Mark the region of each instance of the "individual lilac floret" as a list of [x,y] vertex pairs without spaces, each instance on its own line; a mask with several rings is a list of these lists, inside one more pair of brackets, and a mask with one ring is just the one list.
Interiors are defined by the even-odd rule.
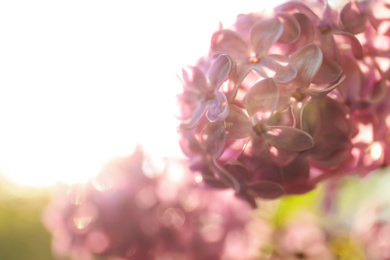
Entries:
[[231,113],[231,116],[227,118],[227,125],[228,137],[232,138],[243,138],[251,136],[251,138],[263,138],[268,144],[280,149],[297,152],[307,150],[313,146],[313,142],[311,136],[307,133],[294,127],[286,126],[273,126],[268,124],[268,123],[274,112],[278,101],[279,95],[278,88],[270,77],[255,84],[247,93],[244,99],[244,103],[249,117],[244,113],[237,109],[235,113]]
[[183,68],[183,82],[184,92],[178,97],[181,101],[181,118],[183,121],[182,126],[189,128],[194,127],[200,120],[205,113],[210,122],[223,121],[228,114],[228,104],[226,96],[223,92],[219,90],[224,82],[232,71],[235,65],[232,59],[226,55],[220,55],[213,62],[206,75],[203,72],[200,68],[193,66]]
[[53,236],[52,244],[54,255],[60,259],[88,260],[93,259],[133,259],[137,260],[178,259],[188,260],[207,259],[237,259],[228,249],[235,246],[238,240],[243,254],[250,259],[254,258],[256,243],[251,242],[253,230],[248,229],[252,214],[247,204],[235,198],[231,191],[219,191],[207,189],[199,185],[191,178],[182,162],[174,160],[168,161],[162,173],[149,166],[140,149],[130,156],[116,159],[105,166],[101,173],[84,184],[69,186],[63,186],[47,210],[44,219],[47,227]]
[[226,53],[232,57],[237,63],[241,67],[240,72],[244,76],[250,72],[253,69],[263,77],[272,77],[275,81],[283,83],[291,81],[296,75],[296,70],[287,57],[277,54],[267,54],[268,50],[279,40],[283,33],[283,25],[276,16],[271,18],[263,19],[252,26],[250,33],[250,39],[248,43],[235,31],[224,29],[215,32],[212,38],[210,48],[212,52],[217,52]]

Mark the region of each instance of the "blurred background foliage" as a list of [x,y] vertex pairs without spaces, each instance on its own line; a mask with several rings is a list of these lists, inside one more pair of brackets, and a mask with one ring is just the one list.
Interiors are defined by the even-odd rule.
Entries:
[[42,213],[50,199],[51,188],[41,188],[23,187],[13,183],[5,178],[3,175],[0,175],[0,259],[5,260],[24,260],[28,259],[35,260],[49,260],[53,259],[50,247],[50,235],[42,223]]

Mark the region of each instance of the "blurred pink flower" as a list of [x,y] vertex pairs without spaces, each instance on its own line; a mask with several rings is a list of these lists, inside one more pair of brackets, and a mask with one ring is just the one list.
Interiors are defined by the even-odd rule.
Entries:
[[53,236],[53,251],[56,256],[80,260],[97,258],[102,259],[148,259],[219,259],[230,254],[224,250],[229,249],[231,241],[235,241],[231,232],[238,232],[242,240],[241,249],[243,255],[226,259],[241,259],[246,253],[249,260],[254,250],[247,225],[251,219],[251,211],[247,204],[236,199],[230,191],[214,191],[202,187],[190,179],[185,165],[176,161],[167,163],[164,173],[145,168],[146,161],[141,151],[137,149],[133,155],[113,160],[103,168],[101,173],[84,184],[69,186],[63,186],[46,211],[45,224]]
[[275,250],[271,258],[273,260],[293,260],[297,259],[314,260],[333,260],[337,259],[330,247],[327,235],[324,229],[312,219],[304,217],[301,217],[289,224],[281,230],[275,232],[275,242],[276,240]]

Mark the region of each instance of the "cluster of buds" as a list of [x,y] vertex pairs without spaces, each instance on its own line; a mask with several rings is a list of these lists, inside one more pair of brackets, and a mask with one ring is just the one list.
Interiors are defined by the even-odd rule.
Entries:
[[349,174],[365,175],[375,169],[389,165],[390,96],[388,92],[390,75],[390,4],[384,0],[351,1],[340,7],[333,8],[324,0],[308,0],[304,1],[289,1],[276,7],[272,11],[238,15],[235,23],[229,27],[222,26],[212,35],[209,54],[199,59],[196,65],[183,68],[182,77],[183,92],[178,96],[181,123],[179,128],[181,149],[189,159],[191,169],[202,174],[204,183],[218,188],[233,188],[237,195],[245,199],[253,206],[257,197],[272,199],[287,194],[301,194],[312,190],[319,182],[329,178]]
[[254,236],[261,232],[261,225],[256,224],[252,217],[252,210],[245,202],[236,198],[232,191],[217,191],[203,187],[185,176],[191,176],[179,162],[169,163],[161,170],[152,169],[139,148],[130,156],[113,160],[103,167],[101,173],[84,184],[68,185],[61,188],[44,215],[44,222],[52,235],[52,247],[54,255],[60,259],[75,259],[80,260],[103,259],[117,260],[124,259],[164,260],[171,259],[189,260],[206,259],[252,259],[257,252],[259,239]]

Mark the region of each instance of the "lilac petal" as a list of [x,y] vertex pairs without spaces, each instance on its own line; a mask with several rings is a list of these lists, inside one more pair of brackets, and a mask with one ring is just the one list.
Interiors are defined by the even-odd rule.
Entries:
[[332,84],[328,87],[324,89],[314,88],[310,88],[306,89],[306,91],[310,96],[314,97],[319,98],[326,95],[330,92],[336,88],[345,80],[346,76],[345,75],[341,77],[336,83]]
[[301,87],[305,88],[309,86],[314,77],[317,73],[322,63],[323,55],[321,49],[315,44],[309,44],[293,53],[290,58],[294,64],[297,70],[297,75],[295,80]]
[[207,85],[208,86],[206,78],[203,72],[197,67],[191,66],[187,66],[189,67],[184,67],[182,70],[183,79],[185,83],[184,86],[185,90],[187,87],[189,90],[196,91],[200,92],[209,90],[208,89]]
[[346,76],[346,79],[342,82],[338,88],[338,90],[344,98],[347,104],[353,104],[360,93],[364,82],[365,81],[364,76],[357,62],[351,55],[346,55],[342,57],[340,66],[343,68],[343,72]]
[[242,182],[251,180],[252,175],[243,165],[243,164],[238,161],[234,160],[236,161],[231,161],[227,162],[223,167],[240,181]]
[[295,160],[291,162],[282,168],[283,172],[283,176],[284,184],[289,185],[289,184],[307,180],[309,178],[310,170],[310,166],[305,157],[301,156],[297,156]]
[[319,28],[316,28],[316,37],[313,41],[318,44],[320,47],[322,51],[324,56],[337,62],[339,62],[340,58],[340,54],[339,47],[336,42],[334,38],[333,30],[327,25],[323,25],[325,26],[319,26]]
[[279,94],[278,88],[274,82],[271,78],[267,78],[258,82],[253,86],[249,90],[244,98],[244,102],[248,113],[251,118],[255,114],[260,117],[258,119],[263,122],[267,121],[273,113],[275,109],[278,102]]
[[204,146],[208,153],[209,153],[215,158],[217,158],[222,154],[225,147],[226,141],[226,135],[224,126],[220,123],[210,123],[212,124],[208,124],[202,131],[201,134],[201,138],[203,146]]
[[191,115],[182,122],[181,126],[185,128],[192,128],[196,126],[199,122],[205,113],[208,107],[207,107],[206,103],[200,101],[197,107],[191,114]]
[[310,159],[315,163],[327,167],[339,166],[342,163],[346,161],[351,154],[352,145],[349,138],[346,134],[336,131],[328,130],[322,134],[321,138],[317,140],[314,148],[310,152]]
[[305,15],[301,13],[294,13],[295,18],[299,24],[300,28],[300,36],[297,42],[292,43],[298,48],[302,47],[312,42],[313,42],[314,37],[315,33],[315,28],[311,20]]
[[298,1],[289,1],[287,2],[282,4],[275,8],[275,12],[292,11],[299,11],[297,12],[302,13],[306,16],[313,22],[317,22],[319,19],[319,18],[305,3]]
[[281,149],[278,149],[274,147],[270,147],[270,153],[272,158],[272,162],[279,166],[284,166],[290,163],[297,157],[298,153],[297,153],[294,151],[289,151]]
[[331,59],[327,58],[324,54],[323,58],[323,62],[318,72],[314,78],[312,83],[319,84],[327,84],[331,83],[335,81],[340,77],[342,73],[342,69],[339,64],[335,61]]
[[263,19],[255,24],[252,28],[251,33],[251,43],[252,51],[258,56],[265,54],[278,39],[279,39],[283,32],[283,24],[276,17],[272,17],[274,18]]
[[186,129],[180,128],[178,132],[179,136],[179,144],[184,154],[189,157],[193,157],[203,153],[203,150],[200,144],[198,139],[195,136],[194,132],[190,130]]
[[214,169],[216,173],[219,178],[227,183],[229,183],[232,188],[237,192],[235,193],[239,193],[241,189],[241,185],[238,181],[235,176],[232,175],[229,171],[224,168],[223,168],[217,163],[215,159],[214,158],[213,163]]
[[365,16],[360,12],[358,4],[354,1],[345,4],[340,13],[340,20],[345,30],[353,34],[358,34],[364,31],[366,26],[366,22],[367,20]]
[[200,103],[201,98],[199,97],[199,93],[198,93],[191,91],[184,91],[184,92],[176,96],[176,102],[175,109],[174,113],[177,118],[181,120],[185,120],[189,118],[196,109]]
[[321,130],[319,131],[328,131],[332,133],[339,132],[346,136],[348,136],[351,132],[351,122],[348,118],[348,113],[347,109],[344,104],[330,97],[326,96],[319,100],[318,104],[320,111],[320,119],[322,123]]
[[315,137],[317,133],[321,128],[320,111],[319,109],[320,103],[318,100],[312,100],[304,105],[301,111],[301,120],[300,118],[301,125],[301,129],[306,132],[310,134],[311,136]]
[[[247,64],[238,64],[235,68],[233,73],[230,77],[229,84],[227,85],[227,89],[224,88],[223,90],[225,93],[228,100],[230,101],[234,99],[241,84],[246,77],[252,70],[252,66],[248,66]],[[226,86],[226,85],[227,84],[223,85]]]
[[247,184],[245,187],[246,191],[251,195],[255,197],[258,197],[268,199],[275,199],[284,195],[286,193],[285,192],[282,186],[274,182],[266,181],[258,181],[258,182]]
[[225,120],[229,113],[229,107],[228,102],[225,95],[221,92],[217,92],[215,95],[214,99],[208,101],[209,109],[206,114],[207,118],[212,122],[221,121]]
[[384,100],[384,99],[386,96],[388,91],[388,87],[386,81],[387,80],[381,80],[381,81],[376,83],[371,91],[369,92],[367,97],[366,98],[367,102],[370,104],[377,104]]
[[269,77],[274,78],[275,82],[282,83],[287,83],[293,80],[296,76],[297,72],[295,67],[291,61],[286,57],[281,55],[275,54],[270,55],[263,55],[261,58],[260,63],[256,64],[254,68],[256,72],[257,72],[263,77]]
[[250,132],[251,132],[252,126],[251,121],[243,110],[235,105],[231,105],[229,114],[225,121],[226,123],[226,128],[227,138],[230,139],[240,139],[248,137]]
[[349,43],[353,54],[356,59],[362,59],[363,57],[363,48],[359,40],[352,34],[347,32],[341,31],[334,31],[333,34],[346,38],[349,40]]
[[227,55],[222,54],[215,60],[208,72],[208,74],[209,84],[212,91],[217,91],[225,80],[227,79],[233,67],[234,63],[232,59]]
[[306,132],[296,128],[287,126],[267,126],[266,139],[269,144],[279,149],[283,149],[291,151],[297,151],[297,152],[306,150],[312,148],[314,144],[312,137]]
[[249,54],[248,51],[248,46],[238,33],[230,30],[219,30],[213,34],[211,41],[211,45],[210,47],[211,51],[216,52],[221,52],[227,54],[235,60],[238,61],[246,60]]
[[282,12],[277,14],[278,18],[282,20],[281,21],[283,25],[283,33],[279,39],[278,42],[288,44],[292,43],[298,40],[298,39],[300,35],[301,29],[300,25],[293,15],[291,15],[287,13]]

